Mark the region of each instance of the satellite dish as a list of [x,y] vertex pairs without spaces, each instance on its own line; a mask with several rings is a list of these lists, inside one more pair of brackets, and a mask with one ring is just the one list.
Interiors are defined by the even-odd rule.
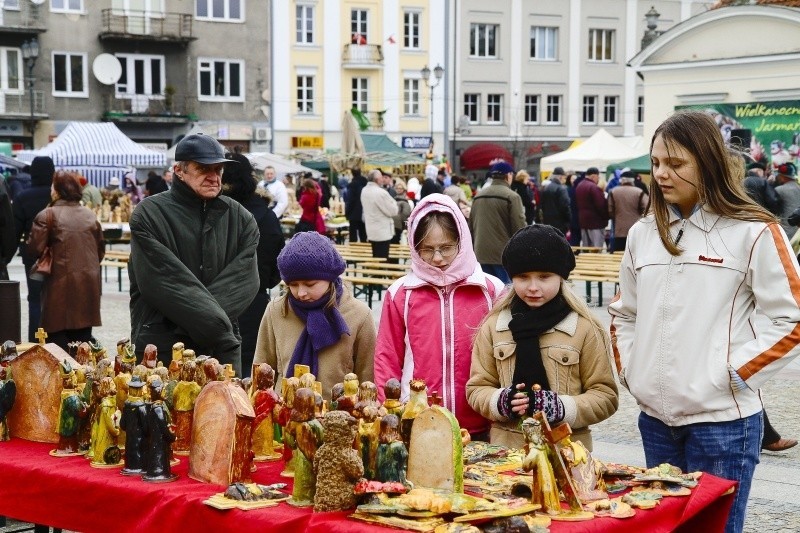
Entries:
[[37,5],[41,5],[41,4],[45,3],[46,0],[30,0],[33,4]]
[[96,79],[101,83],[107,85],[115,84],[120,78],[122,74],[122,66],[118,59],[113,54],[104,53],[97,56],[93,62],[92,67],[92,71]]
[[264,89],[266,90],[262,91],[261,96],[262,100],[269,102],[270,100],[270,92],[268,89]]

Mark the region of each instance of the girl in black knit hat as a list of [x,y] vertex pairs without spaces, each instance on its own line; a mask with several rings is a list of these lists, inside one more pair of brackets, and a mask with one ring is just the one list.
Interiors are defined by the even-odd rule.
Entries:
[[572,429],[572,438],[592,449],[589,426],[610,417],[618,408],[618,393],[611,366],[610,340],[602,325],[594,318],[584,302],[571,291],[566,280],[576,264],[571,247],[560,231],[548,225],[525,226],[515,233],[503,251],[503,265],[512,280],[513,288],[485,319],[473,344],[471,375],[467,385],[467,397],[472,408],[493,422],[490,434],[490,442],[520,449],[525,442],[519,427],[521,420],[542,410],[551,424],[567,422]]

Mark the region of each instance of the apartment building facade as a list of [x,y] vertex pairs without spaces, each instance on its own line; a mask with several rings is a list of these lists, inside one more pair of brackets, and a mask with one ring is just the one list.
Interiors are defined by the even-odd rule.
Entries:
[[[269,25],[269,0],[1,0],[0,27],[0,141],[12,142],[17,147],[41,147],[73,120],[114,122],[121,130],[136,141],[167,146],[194,125],[230,146],[242,145],[246,150],[268,146],[270,87],[268,57]],[[30,46],[35,41],[35,54]]]

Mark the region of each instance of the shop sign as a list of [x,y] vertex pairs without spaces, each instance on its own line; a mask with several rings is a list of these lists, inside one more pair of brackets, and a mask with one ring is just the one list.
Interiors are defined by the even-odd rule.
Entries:
[[324,145],[322,136],[294,136],[291,138],[292,144],[292,148],[303,148],[322,149]]
[[401,145],[403,149],[410,150],[428,150],[431,144],[431,136],[403,136],[401,139]]

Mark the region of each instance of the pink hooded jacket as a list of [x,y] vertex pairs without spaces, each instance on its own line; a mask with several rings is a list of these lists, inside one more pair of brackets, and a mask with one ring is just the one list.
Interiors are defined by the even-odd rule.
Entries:
[[[409,383],[412,378],[424,378],[430,394],[437,391],[444,406],[454,413],[461,427],[473,434],[488,430],[489,422],[472,410],[467,401],[465,384],[469,378],[473,339],[482,321],[504,289],[503,283],[495,277],[484,273],[476,259],[467,222],[460,210],[450,198],[442,194],[432,194],[421,200],[408,219],[409,246],[411,250],[412,272],[396,281],[386,292],[379,327],[374,361],[376,382],[382,401],[383,397],[382,385],[393,376],[401,381],[403,402],[409,397]],[[445,271],[424,263],[414,248],[414,233],[421,218],[433,211],[444,211],[456,220],[459,232],[459,252]]]

